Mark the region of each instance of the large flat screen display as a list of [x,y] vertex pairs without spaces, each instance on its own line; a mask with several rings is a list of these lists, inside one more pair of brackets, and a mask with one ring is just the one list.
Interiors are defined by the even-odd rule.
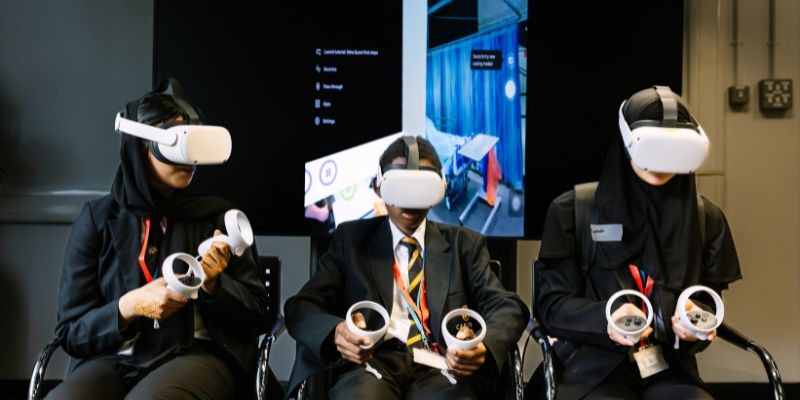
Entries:
[[[405,134],[420,135],[432,143],[443,165],[442,173],[447,183],[444,200],[428,214],[431,220],[466,226],[489,236],[520,237],[524,235],[524,183],[526,67],[527,1],[442,1],[422,8],[422,14],[404,9],[403,97],[403,125],[401,131],[381,133],[379,129],[372,129],[373,139],[349,148],[345,142],[336,147],[323,147],[337,151],[306,161],[305,167],[304,215],[319,232],[330,232],[341,222],[386,214],[384,204],[373,188],[372,181],[379,172],[378,158],[388,144]],[[351,71],[367,71],[381,55],[380,49],[361,46],[350,37],[323,36],[306,51],[316,55],[311,66],[317,69],[314,134],[327,137],[348,136],[351,129],[338,121],[350,121],[359,114],[336,109],[344,96],[351,94],[354,102],[383,102],[369,95],[380,83],[366,82],[363,75],[345,73]]]
[[[380,215],[383,207],[369,184],[378,171],[378,156],[392,140],[404,134],[422,135],[432,142],[444,165],[443,174],[448,182],[445,200],[428,214],[432,220],[467,226],[490,236],[523,236],[525,126],[527,1],[459,0],[430,4],[408,0],[375,1],[235,2],[156,0],[154,81],[173,76],[182,83],[186,97],[203,111],[203,123],[227,126],[233,138],[232,158],[224,165],[199,168],[193,187],[230,198],[246,212],[258,234],[327,235],[341,222]],[[300,166],[304,171],[304,193],[300,195]]]

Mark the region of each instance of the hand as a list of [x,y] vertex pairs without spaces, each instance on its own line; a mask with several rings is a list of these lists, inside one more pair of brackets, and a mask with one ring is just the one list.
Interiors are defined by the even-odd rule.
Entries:
[[160,277],[141,287],[128,292],[119,299],[119,310],[121,318],[120,322],[121,328],[125,328],[137,317],[144,317],[159,320],[164,319],[168,317],[177,310],[183,307],[188,303],[189,299],[169,289],[163,277]]
[[328,220],[330,212],[330,210],[326,203],[323,201],[322,205],[319,205],[316,203],[310,205],[305,208],[305,217],[307,218],[316,220],[320,222],[324,222]]
[[[480,342],[475,348],[464,350],[453,348],[448,349],[446,355],[446,362],[448,369],[460,375],[467,376],[471,375],[475,372],[485,363],[486,355],[486,348],[483,342]],[[462,326],[455,337],[460,340],[467,340],[476,337],[475,333],[467,326]]]
[[[343,321],[336,326],[335,331],[335,336],[334,341],[338,351],[342,356],[346,360],[360,365],[370,360],[374,349],[373,344],[370,339],[356,334],[350,331],[345,321]],[[364,316],[360,313],[352,313],[353,321],[358,328],[365,329],[366,325],[364,320]],[[366,350],[360,346],[368,347]]]
[[[678,309],[675,314],[672,318],[672,327],[673,331],[678,338],[684,341],[690,342],[694,342],[699,340],[691,331],[685,327],[680,323],[680,319],[678,315]],[[689,299],[685,304],[685,309],[687,312],[691,312],[699,309],[700,308]],[[712,341],[716,336],[717,332],[715,328],[713,331],[708,334],[707,340]]]
[[[611,318],[614,321],[621,317],[630,315],[633,316],[639,316],[646,319],[646,314],[638,307],[631,303],[625,303],[612,313]],[[607,326],[607,334],[612,341],[624,346],[634,346],[636,342],[626,337],[615,330],[610,323]],[[644,340],[652,333],[653,329],[649,326],[643,333],[640,338],[640,340]]]
[[[227,243],[220,241],[215,241],[206,253],[203,255],[200,263],[206,276],[202,286],[203,290],[212,296],[216,294],[218,287],[218,279],[220,274],[227,268],[230,257],[230,250]],[[218,236],[222,234],[220,230],[214,230],[214,236]]]

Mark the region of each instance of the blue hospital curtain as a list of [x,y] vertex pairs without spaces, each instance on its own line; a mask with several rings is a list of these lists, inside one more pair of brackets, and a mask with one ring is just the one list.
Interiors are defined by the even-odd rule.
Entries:
[[[461,136],[470,136],[480,133],[500,137],[495,149],[505,183],[516,189],[522,189],[524,156],[522,146],[521,116],[518,57],[519,40],[517,25],[509,26],[481,34],[430,50],[427,56],[427,76],[426,113],[438,130]],[[471,50],[498,50],[502,52],[502,67],[498,70],[471,70]],[[507,86],[515,88],[511,97],[507,95]]]

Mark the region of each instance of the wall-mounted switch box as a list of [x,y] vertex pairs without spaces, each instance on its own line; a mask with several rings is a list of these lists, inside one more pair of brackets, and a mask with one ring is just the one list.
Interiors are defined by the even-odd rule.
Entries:
[[728,88],[728,100],[731,107],[742,107],[749,102],[749,86],[732,86]]

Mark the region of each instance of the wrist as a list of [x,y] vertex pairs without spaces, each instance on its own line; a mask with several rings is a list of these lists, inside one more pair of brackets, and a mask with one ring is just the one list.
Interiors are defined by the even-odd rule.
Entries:
[[205,280],[202,285],[202,290],[206,292],[209,296],[216,296],[219,288],[219,284],[218,277],[213,278]]
[[120,318],[119,327],[122,329],[126,328],[132,322],[136,319],[137,316],[133,304],[134,302],[130,291],[119,299],[118,304],[118,310]]

